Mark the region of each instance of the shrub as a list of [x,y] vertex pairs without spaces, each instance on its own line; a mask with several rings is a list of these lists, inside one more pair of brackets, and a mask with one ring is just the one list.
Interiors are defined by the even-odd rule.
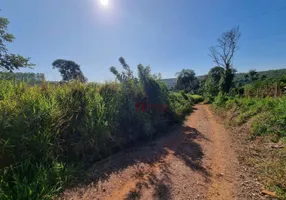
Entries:
[[175,111],[173,112],[175,112],[177,116],[182,117],[191,112],[194,104],[192,100],[189,96],[185,95],[185,96],[180,93],[177,93],[173,92],[169,94],[170,104],[170,109]]
[[218,95],[219,96],[216,96],[213,103],[215,107],[225,107],[226,105],[226,103],[228,99],[228,97],[224,94],[220,92]]
[[190,95],[190,97],[193,101],[195,104],[199,103],[204,101],[204,98],[200,95]]

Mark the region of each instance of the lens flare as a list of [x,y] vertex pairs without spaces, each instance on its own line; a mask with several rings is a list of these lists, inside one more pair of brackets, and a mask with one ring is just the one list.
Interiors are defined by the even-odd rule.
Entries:
[[100,0],[100,3],[104,6],[108,6],[108,2],[109,4],[108,0]]

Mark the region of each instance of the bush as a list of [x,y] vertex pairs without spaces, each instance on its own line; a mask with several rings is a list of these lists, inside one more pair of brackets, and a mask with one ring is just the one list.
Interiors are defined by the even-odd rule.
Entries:
[[190,97],[193,101],[195,104],[199,103],[204,101],[204,98],[200,95],[190,95]]
[[176,115],[180,117],[182,117],[191,112],[193,107],[194,103],[189,95],[178,93],[173,92],[169,94],[170,104],[170,109],[175,111]]
[[214,106],[218,108],[219,107],[225,107],[226,105],[227,100],[228,102],[228,96],[220,92],[218,95],[218,96],[215,97],[214,102],[213,101]]

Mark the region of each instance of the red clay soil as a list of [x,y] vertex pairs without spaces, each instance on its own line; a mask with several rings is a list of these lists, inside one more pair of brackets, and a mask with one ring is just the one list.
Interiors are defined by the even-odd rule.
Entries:
[[148,200],[153,199],[173,199],[177,200],[194,199],[207,199],[211,200],[218,199],[222,199],[227,200],[236,199],[236,168],[238,164],[230,135],[219,121],[212,113],[207,105],[196,105],[194,111],[187,119],[182,127],[174,127],[167,136],[161,138],[151,143],[123,151],[114,155],[95,164],[90,170],[90,174],[86,181],[89,183],[66,190],[58,199],[103,199],[107,200],[136,199]]

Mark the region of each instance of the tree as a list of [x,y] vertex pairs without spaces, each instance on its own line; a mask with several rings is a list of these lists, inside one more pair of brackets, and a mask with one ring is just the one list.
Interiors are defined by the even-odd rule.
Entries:
[[249,75],[248,74],[244,74],[244,82],[247,83],[249,82]]
[[177,78],[176,87],[178,89],[182,89],[186,91],[187,92],[195,93],[195,92],[199,87],[199,81],[196,77],[194,70],[188,69],[184,69],[180,72],[176,73]]
[[224,75],[224,68],[220,67],[216,66],[218,67],[212,67],[214,68],[210,69],[209,73],[208,73],[206,81],[204,85],[204,92],[206,96],[214,96],[218,95],[220,88],[219,84]]
[[222,35],[218,40],[218,45],[214,47],[214,46],[210,48],[210,55],[213,59],[213,61],[218,65],[216,66],[222,67],[225,69],[224,73],[224,77],[221,81],[220,83],[222,91],[228,93],[231,87],[232,87],[235,70],[232,66],[234,55],[237,50],[238,49],[237,44],[241,35],[240,30],[239,32],[239,27],[234,27],[236,28],[233,28],[229,31],[223,33]]
[[263,75],[259,78],[262,80],[266,80],[267,78],[267,76],[265,75]]
[[30,58],[24,58],[23,56],[10,53],[8,53],[6,46],[7,43],[12,43],[15,38],[12,34],[6,32],[7,30],[7,28],[10,22],[9,21],[7,18],[0,17],[0,70],[13,72],[12,71],[16,69],[18,69],[24,67],[31,67],[35,65],[31,63],[30,62]]
[[57,59],[52,63],[53,67],[53,69],[57,68],[61,74],[63,81],[66,81],[77,80],[81,82],[86,83],[87,81],[87,79],[83,74],[80,68],[80,65],[79,65],[73,61],[70,61],[61,59]]
[[196,89],[196,94],[201,95],[205,94],[204,93],[204,86],[206,82],[207,78],[207,75],[202,76],[199,80],[198,78],[199,84],[197,91]]
[[250,70],[249,72],[249,76],[251,80],[251,81],[255,81],[259,79],[259,75],[256,70]]
[[215,83],[216,83],[218,84],[221,79],[223,75],[225,70],[224,69],[224,68],[218,66],[216,67],[211,68],[208,74],[208,77],[212,77],[210,78],[214,79]]

